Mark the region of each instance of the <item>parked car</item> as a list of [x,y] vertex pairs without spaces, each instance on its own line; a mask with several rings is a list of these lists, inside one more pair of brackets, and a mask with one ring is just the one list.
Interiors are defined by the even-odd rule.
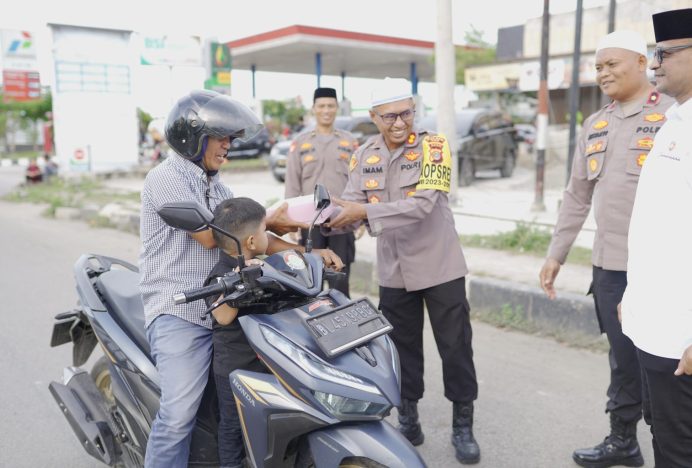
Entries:
[[264,153],[268,153],[274,144],[274,140],[267,129],[263,128],[256,136],[247,141],[243,141],[236,139],[232,141],[230,149],[227,154],[227,158],[256,158]]
[[[371,136],[379,133],[375,125],[368,116],[350,117],[340,116],[336,118],[334,126],[338,129],[349,131],[358,141],[360,145]],[[269,158],[269,162],[270,170],[277,181],[284,182],[286,170],[286,162],[292,139],[278,142],[272,147]],[[310,130],[314,127],[309,126],[304,130]]]
[[[468,186],[473,182],[476,172],[482,170],[499,169],[501,177],[511,177],[515,166],[517,153],[516,130],[511,121],[500,112],[488,109],[481,108],[477,109],[467,109],[456,114],[456,135],[459,146],[458,156],[459,160],[459,185]],[[437,127],[437,116],[432,113],[419,120],[418,128],[436,131]]]

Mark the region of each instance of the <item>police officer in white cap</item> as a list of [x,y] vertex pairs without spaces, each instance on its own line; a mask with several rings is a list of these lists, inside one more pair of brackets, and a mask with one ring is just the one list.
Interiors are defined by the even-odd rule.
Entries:
[[590,291],[593,295],[600,330],[607,335],[610,345],[609,359],[611,374],[606,411],[610,416],[611,431],[604,441],[594,447],[577,450],[573,453],[573,460],[582,467],[607,467],[617,465],[640,466],[644,463],[636,437],[636,427],[642,413],[641,380],[636,350],[630,339],[623,334],[617,315],[617,308],[627,284],[627,240],[629,223],[640,173],[657,132],[665,120],[664,113],[673,102],[669,97],[657,92],[647,79],[647,46],[643,36],[631,31],[616,31],[601,39],[596,52],[596,80],[603,93],[612,99],[611,103],[586,119],[575,152],[570,180],[564,195],[558,219],[545,263],[540,273],[541,286],[551,299],[555,297],[554,281],[593,204],[597,228],[592,255],[593,279]]
[[445,396],[453,402],[452,441],[458,461],[465,464],[478,463],[481,451],[472,433],[474,406],[478,390],[471,343],[472,333],[465,290],[465,276],[468,272],[460,245],[448,199],[451,175],[451,154],[445,137],[414,128],[415,107],[409,82],[402,79],[385,79],[373,93],[370,117],[381,132],[367,141],[354,153],[349,165],[349,180],[341,200],[334,201],[344,209],[328,224],[334,230],[355,227],[364,221],[371,235],[377,236],[377,263],[380,291],[380,308],[394,327],[391,336],[400,354],[402,404],[399,410],[399,429],[414,446],[423,443],[424,437],[418,418],[417,403],[423,395],[423,341],[424,303],[427,307],[431,325],[442,361]]

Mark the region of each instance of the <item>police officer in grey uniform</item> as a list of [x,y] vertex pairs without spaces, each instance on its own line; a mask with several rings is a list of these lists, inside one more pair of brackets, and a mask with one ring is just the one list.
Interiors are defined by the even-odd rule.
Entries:
[[629,338],[623,335],[616,308],[622,297],[627,283],[627,240],[629,223],[640,173],[657,132],[665,120],[664,113],[672,103],[672,99],[657,92],[646,78],[647,54],[646,42],[637,32],[617,31],[604,37],[599,43],[596,54],[597,81],[602,91],[614,101],[586,119],[575,152],[570,181],[566,189],[546,261],[540,273],[541,286],[551,299],[555,297],[554,281],[568,253],[588,214],[593,201],[597,229],[593,250],[593,279],[590,291],[593,295],[600,330],[607,335],[610,345],[609,359],[611,374],[606,412],[610,414],[611,431],[604,441],[594,447],[576,450],[572,459],[582,467],[606,467],[624,464],[628,466],[642,466],[644,462],[636,437],[636,426],[642,415],[641,375],[635,347]]
[[[346,185],[348,178],[348,163],[358,144],[356,139],[349,132],[333,128],[338,108],[336,91],[332,88],[317,88],[314,93],[313,112],[317,121],[316,128],[302,133],[296,137],[291,146],[287,161],[287,171],[285,181],[285,197],[288,198],[313,194],[316,183],[324,185],[333,196],[340,196]],[[341,291],[348,296],[350,264],[355,260],[355,238],[352,232],[328,237],[324,236],[317,230],[312,230],[313,248],[329,248],[341,258],[344,264],[342,272],[346,274],[329,286]],[[304,245],[308,230],[301,230],[301,244]]]
[[472,432],[474,402],[478,390],[471,343],[472,333],[465,290],[465,276],[468,272],[448,202],[451,174],[451,154],[445,137],[413,128],[415,107],[407,80],[387,78],[374,93],[370,115],[381,134],[372,137],[357,150],[350,162],[348,183],[341,200],[334,200],[343,209],[327,223],[330,229],[352,229],[364,221],[370,234],[377,237],[377,265],[380,288],[380,308],[394,327],[391,336],[400,354],[402,405],[399,409],[400,430],[415,446],[423,443],[424,437],[418,419],[417,402],[423,395],[423,317],[425,303],[442,362],[445,396],[453,402],[452,441],[460,463],[478,463],[481,452]]

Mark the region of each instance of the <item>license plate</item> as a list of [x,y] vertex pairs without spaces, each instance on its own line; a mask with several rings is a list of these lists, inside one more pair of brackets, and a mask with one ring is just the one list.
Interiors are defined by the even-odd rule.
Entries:
[[321,350],[329,357],[333,357],[343,353],[391,331],[393,327],[387,320],[367,298],[363,298],[356,301],[305,319],[306,325],[314,337]]

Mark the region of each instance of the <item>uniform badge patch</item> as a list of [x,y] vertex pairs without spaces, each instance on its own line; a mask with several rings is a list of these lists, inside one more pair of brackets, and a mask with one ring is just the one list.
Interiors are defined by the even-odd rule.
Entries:
[[380,156],[376,155],[372,155],[368,157],[365,162],[370,165],[372,165],[377,164],[381,160]]
[[439,190],[449,193],[451,184],[451,154],[448,142],[444,136],[440,135],[434,136],[426,136],[423,140],[422,144],[423,148],[423,157],[420,177],[415,190]]
[[345,160],[349,159],[349,154],[347,153],[341,153],[340,152],[339,157],[341,160]]
[[599,130],[604,128],[608,126],[608,122],[604,120],[601,120],[594,124],[593,127],[594,129]]
[[637,158],[637,165],[640,167],[642,167],[648,155],[648,153],[641,153],[643,154],[639,154]]
[[407,140],[408,145],[412,145],[415,143],[416,139],[416,134],[414,133],[410,133]]
[[653,113],[645,116],[644,115],[644,120],[648,122],[658,122],[664,119],[666,117],[662,114],[658,113]]
[[637,140],[637,147],[641,149],[651,149],[653,146],[653,142],[654,142],[653,138],[649,137],[647,137]]
[[375,179],[370,179],[365,182],[365,187],[369,189],[374,189],[378,187],[379,185],[378,181]]
[[415,195],[416,191],[414,190],[410,190],[412,191],[408,191],[406,194],[407,197],[411,197],[411,196]]
[[314,155],[310,154],[309,154],[303,157],[303,163],[308,163],[314,161],[315,159]]
[[358,162],[356,157],[354,153],[351,157],[349,164],[349,172],[351,172],[357,167],[358,163]]
[[350,146],[350,142],[347,140],[342,140],[339,142],[339,146],[345,147],[349,147]]
[[379,197],[378,197],[375,195],[371,195],[368,199],[369,203],[374,204],[379,203],[380,201]]
[[589,168],[591,172],[596,172],[596,171],[598,168],[598,161],[595,159],[590,159],[589,162]]
[[312,149],[312,144],[308,143],[304,143],[302,144],[301,145],[301,150],[305,150]]
[[421,153],[410,151],[406,153],[405,153],[404,157],[408,160],[410,161],[414,161],[419,158],[420,154]]
[[601,151],[603,148],[603,143],[602,141],[598,141],[587,146],[586,151],[587,154],[591,154],[595,152]]

